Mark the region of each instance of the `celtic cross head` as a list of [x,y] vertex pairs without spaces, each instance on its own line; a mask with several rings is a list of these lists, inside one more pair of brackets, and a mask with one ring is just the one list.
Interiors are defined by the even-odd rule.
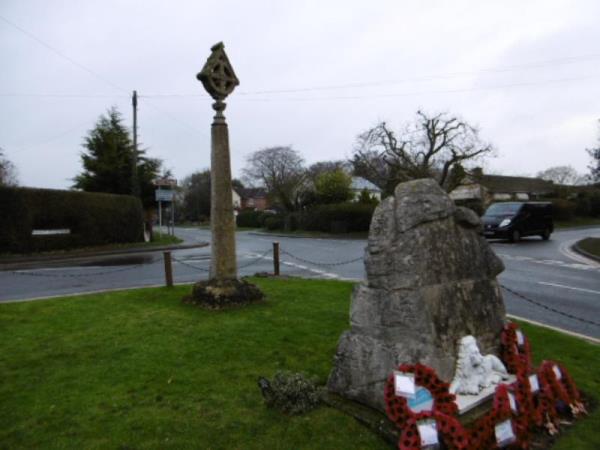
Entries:
[[203,86],[212,98],[218,102],[223,100],[230,94],[231,94],[239,82],[224,50],[224,44],[220,41],[211,48],[212,52],[201,71],[197,75],[197,79],[202,82]]

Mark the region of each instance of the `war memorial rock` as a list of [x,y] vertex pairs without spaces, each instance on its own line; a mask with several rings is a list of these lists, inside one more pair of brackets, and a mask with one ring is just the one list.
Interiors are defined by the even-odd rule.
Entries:
[[343,333],[339,341],[333,369],[328,380],[328,388],[334,392],[380,410],[384,410],[384,385],[389,374],[401,363],[421,363],[433,368],[442,379],[448,382],[452,381],[457,361],[458,343],[463,336],[471,335],[475,337],[483,353],[499,354],[500,334],[504,326],[505,310],[496,276],[505,268],[479,233],[480,221],[476,214],[468,209],[457,207],[434,180],[423,179],[403,183],[397,186],[393,197],[386,198],[376,209],[372,220],[365,256],[367,279],[356,287],[353,293],[350,311],[350,330]]

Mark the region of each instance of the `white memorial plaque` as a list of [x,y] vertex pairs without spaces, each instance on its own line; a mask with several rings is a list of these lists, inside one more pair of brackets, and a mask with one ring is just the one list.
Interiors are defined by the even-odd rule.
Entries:
[[495,426],[495,435],[497,443],[499,447],[504,447],[516,441],[516,437],[513,429],[511,420],[507,420],[500,423]]
[[394,371],[394,375],[395,395],[407,398],[413,398],[416,392],[416,388],[414,378],[414,374]]
[[421,442],[421,448],[437,448],[438,444],[439,445],[437,428],[435,420],[427,419],[429,420],[422,420],[417,422],[417,426]]
[[553,366],[553,371],[555,375],[557,380],[561,380],[562,378],[562,374],[560,368],[556,365]]
[[529,376],[529,382],[532,394],[533,393],[537,393],[539,390],[539,382],[538,378],[536,374],[534,374]]
[[408,406],[412,412],[416,413],[424,411],[431,411],[433,408],[434,400],[429,390],[421,386],[417,386],[415,395],[407,400]]
[[516,331],[517,342],[518,346],[523,346],[524,344],[524,337],[523,333],[519,330]]
[[514,394],[513,394],[510,392],[508,392],[508,396],[510,407],[513,413],[518,413],[518,409],[516,400]]

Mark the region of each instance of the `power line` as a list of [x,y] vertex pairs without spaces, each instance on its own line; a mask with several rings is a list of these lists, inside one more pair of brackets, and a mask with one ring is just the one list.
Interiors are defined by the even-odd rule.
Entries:
[[21,32],[30,38],[34,40],[47,49],[84,71],[95,77],[119,91],[126,92],[126,90],[84,65],[66,55],[54,47],[32,33],[17,25],[0,14],[0,19],[15,29]]
[[[579,62],[600,59],[600,54],[566,57],[502,67],[481,69],[480,70],[428,75],[396,80],[385,80],[362,82],[355,82],[346,84],[291,88],[271,90],[253,91],[243,91],[236,93],[239,95],[249,96],[254,95],[264,95],[308,92],[315,91],[338,90],[356,88],[364,88],[424,81],[431,81],[457,78],[485,73],[500,73],[512,71],[576,63]],[[202,97],[209,98],[205,94],[191,93],[157,93],[155,94],[146,94],[145,97]]]

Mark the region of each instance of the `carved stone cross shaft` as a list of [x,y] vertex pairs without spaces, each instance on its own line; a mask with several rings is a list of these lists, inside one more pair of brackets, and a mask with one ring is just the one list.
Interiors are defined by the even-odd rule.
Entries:
[[232,194],[230,155],[228,133],[228,127],[223,114],[226,105],[223,101],[235,88],[239,83],[225,52],[223,43],[218,43],[211,48],[212,52],[201,71],[197,76],[208,93],[215,101],[213,107],[216,112],[211,130],[211,254],[210,278],[221,280],[237,278],[236,252],[235,245],[235,227]]

